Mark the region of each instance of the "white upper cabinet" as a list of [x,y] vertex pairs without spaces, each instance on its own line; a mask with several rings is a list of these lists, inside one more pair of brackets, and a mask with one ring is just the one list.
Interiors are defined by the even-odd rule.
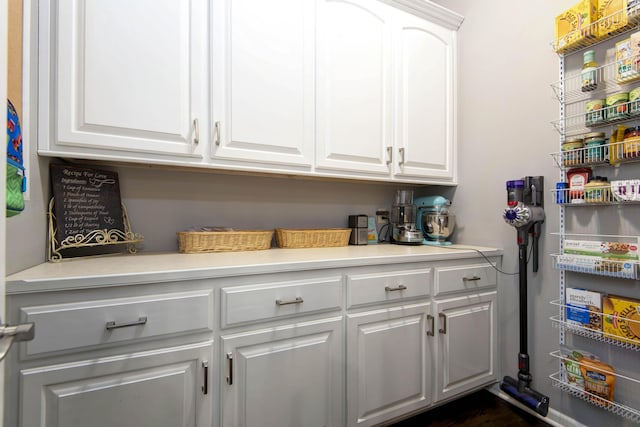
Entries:
[[390,23],[392,8],[376,0],[321,0],[318,12],[318,57],[317,68],[318,90],[317,117],[318,129],[316,166],[320,170],[348,171],[386,176],[390,173],[387,161],[386,147],[391,144],[392,131]]
[[394,58],[396,82],[395,89],[395,155],[393,163],[393,176],[408,178],[435,178],[454,179],[455,95],[455,70],[454,66],[455,44],[454,31],[407,13],[399,12],[394,41]]
[[201,149],[207,137],[207,2],[203,0],[158,1],[154,0],[118,0],[102,1],[59,0],[39,3],[40,37],[39,66],[39,150],[41,154],[88,158],[148,159],[158,155],[180,156],[183,161],[202,156]]
[[285,165],[297,167],[307,171],[311,170],[313,151],[314,110],[313,43],[315,32],[315,0],[278,0],[274,1],[248,0],[224,0],[213,2],[213,126],[212,156],[217,165],[277,169]]
[[[392,1],[382,2],[375,0],[322,0],[319,8],[317,78],[317,135],[316,164],[318,171],[354,176],[391,179],[412,182],[455,183],[455,83],[456,31],[463,18],[431,3],[410,1],[391,7]],[[412,14],[404,10],[406,5],[413,5]]]

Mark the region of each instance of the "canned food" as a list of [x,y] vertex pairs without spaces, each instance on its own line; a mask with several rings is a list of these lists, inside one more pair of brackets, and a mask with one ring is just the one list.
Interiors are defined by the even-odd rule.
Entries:
[[630,115],[640,114],[640,87],[636,87],[638,88],[635,88],[629,92],[629,111]]
[[583,163],[583,152],[584,142],[583,138],[579,137],[573,137],[575,138],[568,139],[561,144],[562,158],[562,162],[564,166],[571,166],[578,165]]
[[587,126],[591,126],[599,124],[605,121],[605,99],[594,99],[586,102],[586,112],[585,121]]
[[612,120],[629,117],[628,110],[629,92],[619,92],[606,97],[606,120]]
[[586,148],[584,151],[584,163],[593,163],[604,162],[606,159],[604,147],[605,143],[605,133],[601,132],[594,132],[585,135],[584,144]]
[[586,203],[600,203],[609,201],[610,189],[610,185],[606,177],[594,176],[584,186],[584,195]]

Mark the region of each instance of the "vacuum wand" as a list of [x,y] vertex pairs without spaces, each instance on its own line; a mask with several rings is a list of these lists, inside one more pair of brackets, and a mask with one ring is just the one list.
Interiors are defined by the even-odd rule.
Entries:
[[536,176],[507,182],[508,206],[504,211],[503,218],[509,224],[516,227],[517,235],[519,266],[519,307],[520,347],[518,357],[518,380],[506,375],[499,387],[515,399],[543,416],[547,416],[549,404],[549,398],[531,388],[532,376],[530,372],[530,363],[528,351],[527,274],[527,261],[528,235],[532,234],[533,271],[538,272],[538,243],[541,229],[541,225],[545,218],[543,206],[543,176]]

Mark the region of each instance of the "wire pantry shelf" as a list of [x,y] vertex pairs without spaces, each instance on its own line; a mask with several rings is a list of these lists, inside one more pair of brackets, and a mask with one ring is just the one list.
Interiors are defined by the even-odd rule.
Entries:
[[[610,142],[600,145],[578,148],[552,153],[550,153],[557,167],[564,169],[587,166],[606,165],[614,166],[621,163],[640,162],[640,150],[636,150],[631,142],[619,141],[621,142]],[[640,141],[638,141],[638,148],[640,148]],[[610,139],[605,139],[605,141],[610,141]]]
[[562,119],[551,121],[551,123],[557,132],[564,137],[571,136],[575,136],[587,133],[594,129],[608,127],[613,124],[625,122],[629,122],[636,126],[640,125],[640,103],[638,99],[631,101],[618,103],[610,106],[600,105],[600,108],[587,112],[587,103],[565,105],[565,109],[566,113]]
[[604,259],[596,257],[585,256],[570,254],[551,254],[553,261],[553,267],[558,270],[575,272],[609,277],[638,280],[638,267],[639,261]]
[[[629,350],[640,352],[640,343],[629,340],[600,330],[587,328],[567,321],[564,315],[565,311],[568,307],[560,300],[555,300],[550,303],[562,308],[562,314],[549,317],[554,326],[564,331],[593,340],[602,342]],[[603,314],[591,312],[587,309],[582,309],[578,307],[569,307],[574,311],[582,311],[587,312],[591,316],[597,316],[600,320],[601,325]],[[618,318],[618,316],[612,315],[607,315],[607,317]]]
[[628,419],[636,423],[640,423],[640,412],[637,410],[622,404],[609,401],[585,391],[562,380],[560,371],[550,375],[549,377],[552,381],[553,386],[576,397],[586,401],[598,407]]

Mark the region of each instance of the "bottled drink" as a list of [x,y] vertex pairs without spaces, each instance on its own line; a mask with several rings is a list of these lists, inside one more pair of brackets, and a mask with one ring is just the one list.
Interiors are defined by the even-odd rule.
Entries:
[[581,74],[582,81],[582,85],[581,89],[583,92],[594,91],[597,87],[597,65],[595,61],[595,54],[594,50],[584,51],[583,58],[583,66]]

